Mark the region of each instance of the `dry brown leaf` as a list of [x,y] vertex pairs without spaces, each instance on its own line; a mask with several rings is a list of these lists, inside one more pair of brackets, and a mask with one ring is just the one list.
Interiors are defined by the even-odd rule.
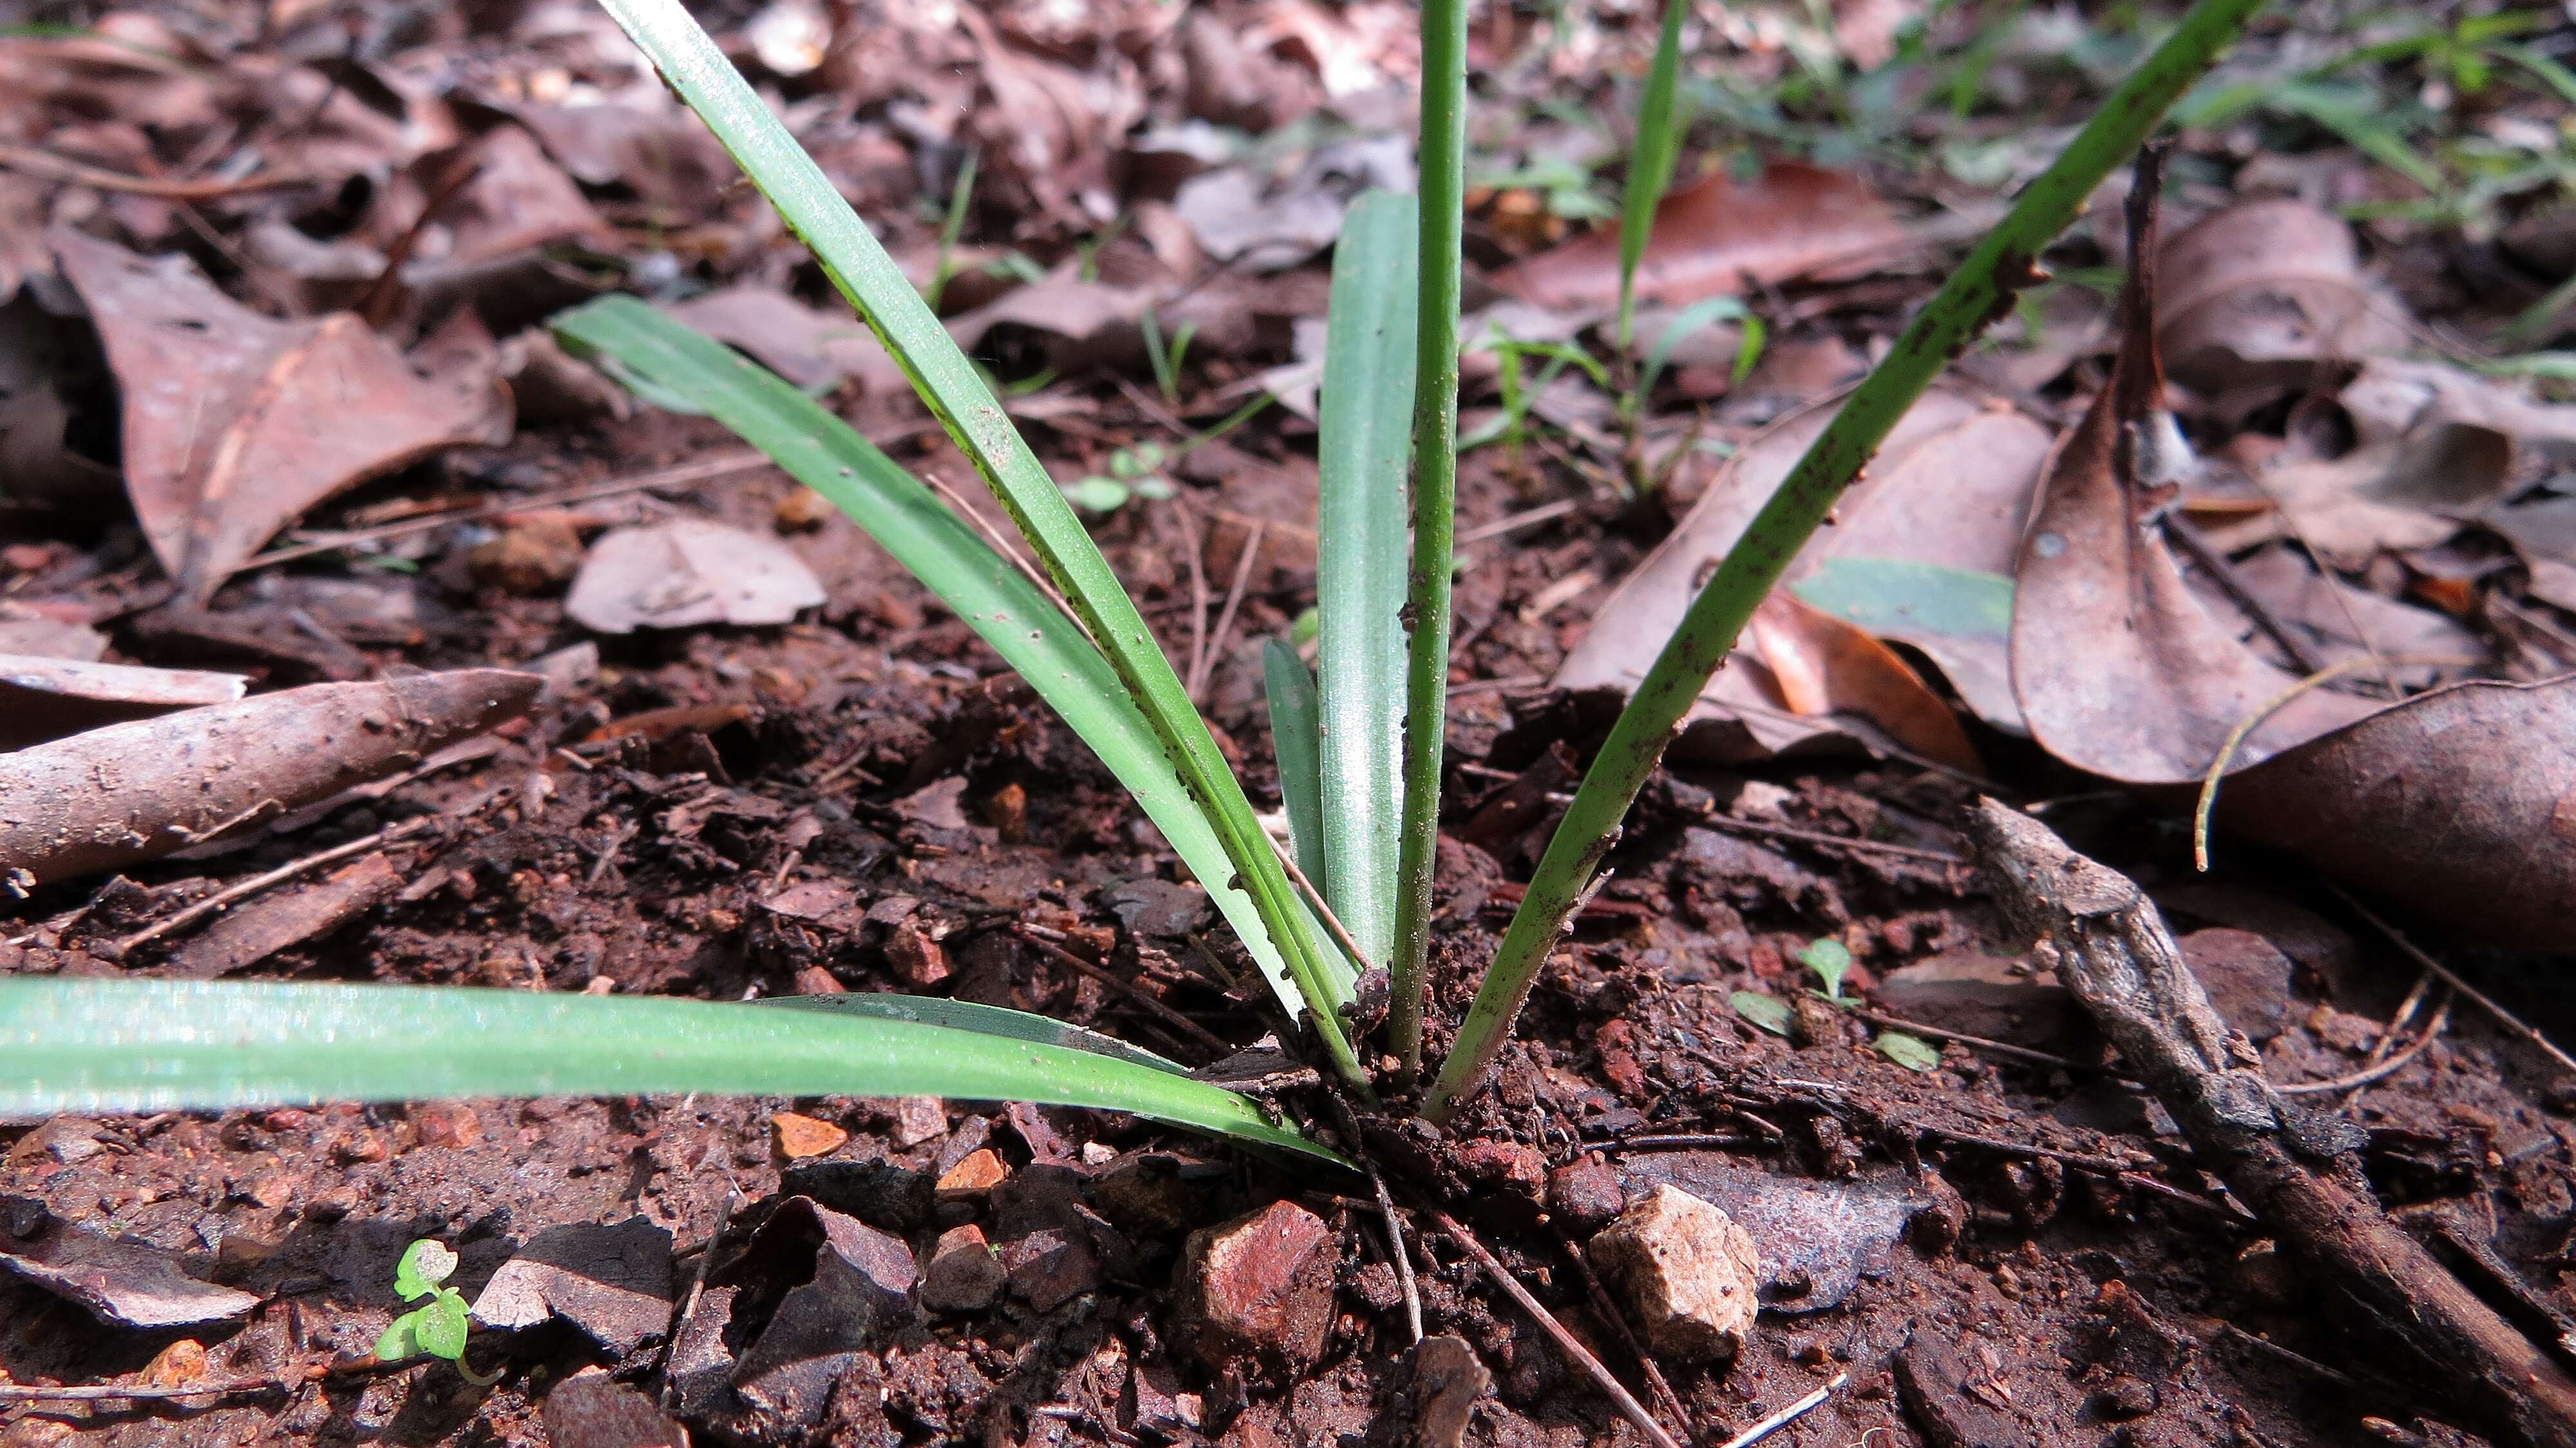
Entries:
[[908,382],[863,321],[844,307],[836,313],[809,307],[781,291],[754,283],[743,283],[661,308],[670,316],[705,334],[738,348],[801,389],[824,389],[845,375],[860,378],[866,391],[908,390]]
[[348,312],[298,324],[270,321],[222,295],[184,257],[146,258],[64,228],[49,237],[66,276],[88,305],[120,386],[127,490],[148,540],[189,601],[199,604],[262,544],[313,504],[355,483],[399,468],[449,446],[506,441],[511,426],[508,399],[470,352],[463,365],[424,376]]
[[[2262,660],[2189,588],[2152,519],[2153,505],[2184,444],[2162,401],[2151,242],[2132,251],[2141,259],[2123,303],[2124,342],[2107,384],[2050,458],[2017,566],[2011,642],[2012,684],[2031,735],[2055,757],[2093,773],[2136,785],[2195,781],[2217,757],[2231,730],[2288,692],[2298,678]],[[2348,695],[2309,690],[2275,712],[2243,741],[2241,757],[2249,764],[2371,712],[2374,705]]]
[[1807,605],[1788,593],[1774,593],[1763,601],[1747,625],[1746,640],[1760,656],[1784,705],[1794,714],[1816,719],[1844,712],[1868,720],[1898,744],[1919,755],[1970,773],[1982,773],[1982,763],[1952,709],[1888,646],[1861,629]]
[[2563,949],[2576,929],[2576,693],[2576,677],[2528,685],[2474,681],[2418,696],[2230,777],[2217,805],[2221,825],[2266,844],[2296,852],[2349,882],[2404,900],[2478,938],[2532,948]]
[[2270,511],[2209,531],[2212,544],[2231,552],[2275,538],[2297,537],[2339,567],[2359,569],[2380,553],[2436,546],[2454,535],[2462,521],[2495,501],[2503,492],[2512,467],[2513,442],[2501,433],[2470,424],[2437,423],[2398,441],[2367,445],[2334,460],[2287,460],[2263,471],[2255,483],[2272,504]]
[[[2149,513],[2181,442],[2161,404],[2151,264],[2134,275],[2122,308],[2126,339],[2109,384],[2052,459],[2018,572],[2013,631],[2014,683],[2034,738],[2065,763],[2134,785],[2195,785],[2246,721],[2262,718],[2237,747],[2217,817],[2244,835],[2306,855],[2332,873],[2407,901],[2474,934],[2519,945],[2564,944],[2576,880],[2576,682],[2456,685],[2393,705],[2312,689],[2284,701],[2298,678],[2264,661],[2186,585]],[[2132,254],[2154,256],[2151,240]]]
[[[1853,175],[1795,162],[1774,162],[1751,182],[1739,182],[1723,172],[1671,193],[1660,206],[1634,283],[1640,303],[1680,305],[1766,283],[1883,260],[1913,246],[1912,234],[1882,199]],[[1556,309],[1615,304],[1619,288],[1619,239],[1615,228],[1604,228],[1502,269],[1491,278],[1497,287],[1534,304]]]
[[2504,383],[2444,363],[2376,357],[2367,361],[2339,396],[2363,445],[2400,441],[2445,424],[2489,429],[2546,455],[2563,457],[2576,452],[2576,406],[2533,402]]
[[[1792,587],[1834,559],[1880,559],[2008,575],[2035,476],[2050,442],[2046,429],[2019,412],[1937,389],[1926,394],[1899,422],[1871,466],[1839,506],[1835,525],[1818,532],[1785,574]],[[1600,605],[1593,629],[1570,651],[1554,682],[1559,688],[1631,690],[1707,576],[1830,419],[1829,408],[1802,413],[1749,441],[1676,528]],[[2001,728],[2018,729],[2005,639],[2000,632],[1971,635],[1924,627],[1885,631],[1930,656],[1976,714]],[[1826,731],[1820,725],[1766,716],[1787,706],[1776,693],[1737,670],[1721,671],[1694,720],[1725,719],[1740,704],[1741,722],[1764,751],[1783,749]]]
[[640,627],[668,628],[710,623],[751,626],[787,623],[802,609],[822,605],[826,593],[804,561],[777,540],[704,520],[681,519],[657,525],[613,530],[595,541],[565,600],[565,614],[598,633],[623,634]]
[[2163,247],[2158,262],[2166,292],[2160,304],[2156,338],[2175,380],[2202,392],[2296,386],[2310,379],[2321,362],[2368,357],[2403,347],[2406,337],[2403,308],[2362,273],[2357,246],[2347,222],[2300,200],[2266,199],[2229,206],[2182,230]]

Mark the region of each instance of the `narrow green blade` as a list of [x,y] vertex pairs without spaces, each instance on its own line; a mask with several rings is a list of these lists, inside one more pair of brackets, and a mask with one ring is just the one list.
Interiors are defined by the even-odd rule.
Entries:
[[1623,195],[1617,341],[1623,353],[1630,343],[1634,308],[1634,278],[1650,236],[1654,217],[1671,181],[1684,127],[1677,100],[1681,24],[1689,8],[1685,0],[1666,0],[1657,47],[1640,102],[1636,136]]
[[1311,883],[1324,878],[1324,832],[1319,753],[1319,704],[1315,680],[1293,648],[1274,638],[1264,648],[1265,687],[1284,804],[1297,862]]
[[761,1005],[872,1019],[904,1021],[1099,1054],[1175,1075],[1190,1075],[1188,1067],[1110,1036],[1036,1014],[954,999],[893,994],[842,994],[769,997],[756,1002]]
[[1300,902],[1238,782],[1140,614],[1055,483],[1019,435],[990,388],[872,234],[817,166],[677,0],[601,0],[606,8],[754,181],[873,331],[1001,502],[1162,743],[1182,783],[1204,809],[1237,878],[1258,907],[1334,1066],[1365,1100],[1374,1095],[1342,1029],[1337,1007],[1349,1001],[1356,974],[1324,942],[1322,930]]
[[1403,620],[1409,553],[1406,486],[1415,390],[1419,274],[1418,207],[1413,197],[1373,191],[1356,199],[1346,216],[1334,258],[1320,399],[1318,559],[1321,873],[1300,861],[1367,960],[1384,962],[1393,944],[1402,789],[1406,641]]
[[925,486],[803,392],[727,348],[633,298],[610,295],[557,315],[552,328],[577,352],[614,359],[621,371],[684,399],[721,422],[845,512],[991,645],[1104,761],[1210,894],[1293,1017],[1300,994],[1252,897],[1229,883],[1235,870],[1209,819],[1170,769],[1163,746],[1082,629]]
[[1245,1097],[1167,1071],[1087,1051],[909,1021],[656,997],[614,997],[453,988],[117,979],[0,980],[0,1116],[503,1096],[688,1094],[941,1096],[1113,1109],[1337,1165],[1340,1157],[1269,1120]]

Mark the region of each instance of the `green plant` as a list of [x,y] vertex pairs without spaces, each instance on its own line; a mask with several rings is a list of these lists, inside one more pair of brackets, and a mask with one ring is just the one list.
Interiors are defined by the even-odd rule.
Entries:
[[[1370,198],[1352,209],[1350,297],[1337,260],[1335,348],[1327,366],[1329,505],[1354,526],[1319,569],[1319,684],[1284,646],[1265,654],[1295,861],[1267,832],[1133,603],[982,377],[866,228],[676,0],[602,0],[766,194],[880,340],[1009,514],[1034,563],[1006,556],[920,482],[795,387],[631,297],[602,297],[554,322],[568,347],[730,428],[851,516],[982,638],[1111,770],[1222,913],[1328,1080],[1368,1108],[1380,1083],[1360,1066],[1362,965],[1386,965],[1393,1086],[1418,1084],[1448,670],[1454,515],[1465,89],[1464,0],[1425,0],[1422,193],[1414,210],[1410,399],[1399,392],[1407,343],[1394,306],[1361,264],[1405,249],[1402,200]],[[1348,1163],[1290,1123],[1145,1051],[1039,1017],[945,1000],[840,995],[751,1004],[422,988],[13,978],[0,986],[0,1114],[526,1094],[932,1094],[1124,1110],[1320,1166]],[[1721,562],[1592,761],[1421,1110],[1436,1122],[1480,1079],[1667,741],[1752,611],[1906,407],[2031,275],[2040,252],[2259,3],[2200,0],[1924,308]],[[1393,790],[1384,748],[1344,750],[1341,730],[1357,727],[1382,743],[1390,718],[1400,720]],[[1409,405],[1413,480],[1408,539],[1396,516]],[[1386,617],[1399,594],[1403,688]],[[1344,907],[1386,948],[1382,963],[1356,937]],[[1808,962],[1840,1000],[1840,967]],[[1383,845],[1390,816],[1397,841],[1390,883]]]
[[1454,547],[1466,108],[1467,0],[1423,0],[1421,30],[1419,265],[1413,443],[1412,549],[1405,610],[1408,638],[1395,943],[1390,961],[1390,1031],[1404,1080],[1419,1071],[1431,928],[1432,886],[1446,727]]
[[1180,370],[1188,348],[1196,333],[1196,322],[1185,322],[1167,340],[1152,307],[1148,305],[1140,314],[1140,328],[1148,359],[1159,392],[1167,405],[1178,406]]
[[1666,0],[1656,49],[1640,104],[1635,143],[1630,156],[1621,212],[1619,293],[1616,332],[1617,349],[1624,357],[1633,342],[1634,277],[1648,243],[1656,211],[1670,184],[1686,125],[1685,112],[1676,103],[1681,28],[1688,11],[1686,0]]
[[397,1262],[395,1292],[402,1300],[422,1304],[396,1317],[374,1345],[373,1356],[383,1362],[399,1362],[425,1355],[451,1361],[468,1380],[486,1386],[499,1378],[476,1376],[463,1360],[470,1328],[468,1304],[460,1293],[443,1285],[459,1263],[455,1254],[439,1241],[425,1238],[412,1242]]
[[942,222],[933,279],[925,294],[926,304],[935,312],[939,307],[945,287],[953,276],[953,256],[970,209],[978,168],[977,154],[969,149],[963,161]]
[[1749,618],[1907,408],[1978,331],[2007,309],[2012,292],[2037,279],[2033,265],[2098,184],[2142,145],[2164,113],[2237,33],[2261,0],[2198,0],[2167,39],[2124,80],[2053,164],[2020,193],[2001,222],[1979,242],[1849,398],[1776,490],[1699,592],[1595,755],[1543,855],[1423,1109],[1436,1122],[1490,1069],[1546,957],[1590,887],[1638,792]]
[[1829,1003],[1843,1005],[1850,1002],[1842,993],[1843,981],[1853,963],[1851,954],[1840,942],[1829,938],[1818,938],[1799,952],[1798,960],[1819,978],[1823,988],[1816,994]]

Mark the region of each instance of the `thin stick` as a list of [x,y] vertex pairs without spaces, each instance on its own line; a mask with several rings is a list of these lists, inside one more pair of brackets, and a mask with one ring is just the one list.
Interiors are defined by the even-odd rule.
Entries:
[[1856,851],[1953,866],[1966,866],[1973,863],[1964,856],[1935,850],[1897,845],[1786,826],[1770,825],[1712,813],[1701,817],[1700,822],[1714,828],[1816,844],[1842,847]]
[[1906,1020],[1865,1009],[1855,1009],[1850,1013],[1859,1019],[1888,1028],[1932,1039],[1954,1041],[1967,1046],[2083,1074],[2106,1075],[2128,1080],[2115,1070],[2034,1049]]
[[1209,594],[1202,554],[1202,545],[1193,510],[1187,500],[1176,496],[1173,500],[1183,534],[1184,551],[1191,591],[1190,607],[1192,616],[1191,637],[1185,677],[1196,678],[1207,650]]
[[308,183],[316,178],[300,174],[276,173],[229,180],[212,179],[190,180],[133,176],[57,157],[31,147],[0,143],[0,167],[43,179],[174,201],[207,201],[250,192]]
[[2328,888],[2425,970],[2430,971],[2486,1012],[2511,1033],[2526,1039],[2565,1069],[2576,1073],[2576,1059],[2550,1042],[2546,1037],[2443,965],[2333,882],[2327,881]]
[[1584,500],[1569,498],[1537,506],[1458,533],[1454,541],[1459,545],[1467,545],[1506,535],[1576,511],[1582,507]]
[[2402,1051],[2377,1064],[2346,1076],[2327,1081],[2279,1086],[2275,1088],[2281,1095],[2325,1094],[2367,1086],[2396,1073],[2427,1049],[2447,1026],[2450,1006],[2447,1000],[2436,1012],[2432,1020],[2418,1038]]
[[427,832],[443,820],[442,815],[425,815],[313,854],[238,882],[124,938],[116,946],[120,956],[303,873],[323,865]]
[[2230,561],[2177,509],[2168,509],[2160,518],[2167,534],[2221,591],[2280,647],[2303,676],[2323,672],[2328,667],[2306,642],[2298,638],[2295,629],[2247,586]]
[[1016,921],[1011,928],[1013,935],[1075,971],[1114,989],[1167,1025],[1182,1032],[1187,1037],[1221,1056],[1237,1049],[1168,1004],[1149,995],[1139,987],[1039,934],[1043,928]]
[[1239,605],[1246,592],[1252,570],[1263,542],[1267,524],[1262,520],[1254,520],[1242,549],[1207,650],[1197,660],[1187,691],[1194,704],[1202,702],[1213,667],[1231,635]]
[[1401,1219],[1381,1174],[1374,1162],[1368,1162],[1368,1172],[1389,1239],[1392,1260],[1403,1292],[1410,1341],[1418,1345],[1424,1337],[1422,1310],[1416,1281],[1406,1248]]
[[1374,966],[1313,883],[1304,873],[1289,849],[1272,835],[1271,844],[1285,871],[1300,889],[1339,947],[1345,951],[1359,972],[1364,973]]
[[[680,1336],[697,1311],[716,1256],[716,1252],[731,1217],[742,1197],[738,1188],[730,1187],[720,1202],[716,1217],[702,1251],[691,1284],[672,1322],[672,1329],[657,1354],[654,1371],[666,1375],[670,1356]],[[666,1378],[660,1398],[665,1408],[672,1405],[674,1391]]]
[[1848,1372],[1838,1372],[1834,1378],[1788,1406],[1754,1424],[1727,1441],[1721,1448],[1747,1448],[1824,1403],[1847,1380]]
[[1653,1357],[1640,1342],[1627,1318],[1610,1298],[1580,1247],[1560,1229],[1556,1237],[1576,1276],[1581,1280],[1594,1312],[1616,1333],[1641,1371],[1657,1404],[1672,1420],[1683,1440],[1693,1439],[1688,1413]]
[[164,1401],[194,1397],[289,1391],[298,1384],[279,1377],[228,1380],[190,1385],[151,1386],[83,1385],[76,1386],[0,1385],[0,1403],[61,1401],[68,1402],[92,1402],[126,1400]]
[[457,523],[475,521],[552,506],[559,506],[634,492],[681,486],[773,464],[764,454],[745,448],[691,463],[552,494],[492,502],[478,507],[440,512],[365,529],[342,532],[331,537],[272,550],[241,565],[242,572],[418,533]]
[[1427,1209],[1437,1225],[1470,1256],[1495,1283],[1510,1296],[1545,1330],[1563,1353],[1577,1362],[1656,1448],[1682,1448],[1634,1396],[1600,1361],[1556,1319],[1478,1239],[1440,1208]]

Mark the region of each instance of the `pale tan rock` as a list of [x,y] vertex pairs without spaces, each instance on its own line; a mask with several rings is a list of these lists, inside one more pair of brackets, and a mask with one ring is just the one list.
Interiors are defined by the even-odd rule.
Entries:
[[1633,1204],[1590,1241],[1590,1253],[1596,1267],[1634,1310],[1654,1351],[1667,1358],[1693,1362],[1732,1357],[1750,1338],[1758,1309],[1759,1259],[1755,1240],[1718,1208],[1666,1183]]

